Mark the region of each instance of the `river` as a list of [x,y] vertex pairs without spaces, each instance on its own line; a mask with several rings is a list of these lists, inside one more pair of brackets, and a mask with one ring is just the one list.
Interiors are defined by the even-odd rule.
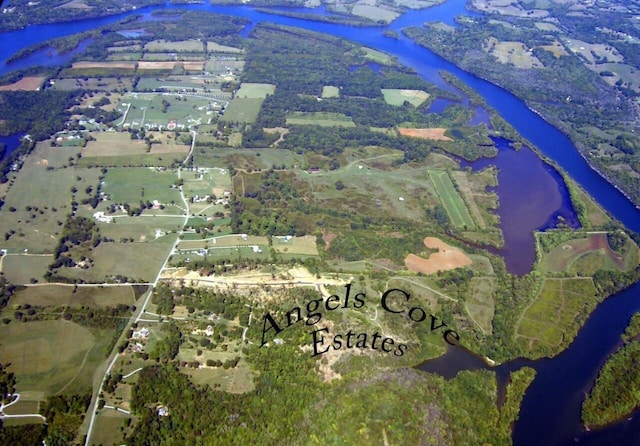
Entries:
[[[610,213],[633,231],[640,232],[640,211],[618,190],[588,165],[568,138],[508,92],[459,68],[401,35],[397,40],[383,36],[385,30],[399,30],[408,26],[418,26],[427,21],[441,21],[455,25],[453,18],[460,14],[473,15],[465,9],[464,0],[449,0],[445,4],[421,11],[409,11],[385,28],[357,28],[290,18],[258,12],[247,6],[175,5],[166,4],[165,8],[207,11],[249,18],[252,23],[242,32],[245,36],[261,20],[332,34],[395,55],[401,63],[414,68],[424,79],[449,89],[438,74],[442,70],[450,71],[477,92],[526,138],[570,175]],[[640,283],[627,289],[609,298],[594,311],[574,341],[565,351],[553,358],[535,361],[515,360],[498,368],[499,375],[526,364],[534,366],[538,373],[524,398],[520,419],[515,425],[513,438],[516,445],[589,444],[634,444],[640,436],[640,415],[597,432],[584,432],[579,422],[580,406],[584,393],[592,384],[603,362],[619,345],[620,336],[633,313],[640,310]],[[50,25],[34,25],[21,30],[0,34],[0,74],[34,64],[44,64],[69,60],[74,55],[50,55],[51,50],[44,50],[8,66],[3,62],[15,52],[34,44],[102,26],[134,14],[143,14],[144,19],[150,19],[150,12],[161,8],[156,6],[114,16]],[[548,228],[558,215],[568,216],[562,181],[543,162],[539,166],[546,171],[548,182],[542,197],[553,194],[557,205],[544,211],[533,227]],[[526,150],[513,154],[503,147],[499,156],[506,156],[509,161],[504,163],[503,171],[509,170],[515,163],[526,163],[531,153]],[[505,259],[518,255],[518,242],[509,242],[505,248]],[[500,198],[503,205],[509,191],[503,191]],[[523,227],[519,237],[531,230]],[[313,13],[326,14],[321,7]],[[505,187],[512,180],[504,179]],[[508,206],[516,206],[518,202],[514,201]],[[552,191],[554,183],[559,189]]]

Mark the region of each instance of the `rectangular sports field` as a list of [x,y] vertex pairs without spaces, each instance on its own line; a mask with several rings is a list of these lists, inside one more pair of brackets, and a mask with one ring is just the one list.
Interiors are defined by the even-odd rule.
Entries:
[[470,228],[474,228],[475,224],[463,200],[457,192],[449,175],[446,171],[436,170],[428,170],[429,176],[446,211],[453,225],[461,228],[465,227]]

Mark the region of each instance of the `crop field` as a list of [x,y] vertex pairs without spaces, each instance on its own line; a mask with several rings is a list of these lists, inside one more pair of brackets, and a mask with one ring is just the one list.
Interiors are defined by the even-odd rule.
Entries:
[[277,236],[272,237],[272,242],[274,250],[278,253],[285,254],[298,254],[314,256],[318,256],[318,250],[316,244],[316,237],[309,235],[301,237]]
[[40,281],[44,281],[44,276],[48,269],[48,267],[54,260],[53,255],[43,254],[36,255],[24,254],[7,254],[1,258],[1,271],[9,282],[16,285],[29,283],[34,279]]
[[409,271],[427,274],[432,274],[440,271],[444,271],[454,269],[472,264],[472,260],[460,249],[449,245],[437,238],[433,237],[426,237],[423,244],[428,248],[433,249],[437,249],[437,252],[432,253],[426,258],[413,254],[408,254],[404,261],[405,265]]
[[[208,122],[213,115],[212,104],[216,100],[189,96],[177,96],[173,94],[139,93],[134,93],[123,96],[117,109],[125,115],[116,121],[115,125],[122,128],[140,128],[144,127],[150,130],[159,129],[174,130],[169,124],[173,121],[176,130],[183,131],[193,126]],[[163,106],[163,100],[169,105]]]
[[204,52],[204,43],[199,40],[195,40],[175,41],[171,42],[163,40],[156,40],[146,44],[144,48],[146,51],[153,52]]
[[0,336],[3,340],[0,350],[0,363],[11,363],[9,370],[16,373],[19,391],[39,391],[47,395],[58,393],[71,393],[83,391],[92,384],[94,370],[104,358],[102,351],[110,339],[111,330],[90,330],[72,322],[59,320],[23,323],[15,322],[0,327]]
[[97,77],[101,76],[110,77],[121,75],[132,75],[135,73],[136,63],[135,61],[106,61],[100,62],[86,61],[74,62],[72,67],[64,70],[60,73],[59,77],[64,78],[89,77]]
[[112,132],[95,132],[91,134],[95,141],[88,141],[82,152],[82,157],[103,157],[122,156],[140,154],[145,154],[147,151],[147,147],[144,141],[136,140],[132,140],[128,133]]
[[286,125],[314,125],[332,127],[355,127],[355,123],[353,122],[352,118],[341,113],[323,112],[290,112],[286,118]]
[[134,291],[132,287],[128,285],[118,286],[80,286],[76,288],[72,285],[60,284],[49,284],[47,285],[26,287],[17,291],[12,298],[11,304],[16,305],[20,305],[29,304],[33,306],[50,307],[60,306],[100,308],[110,306],[114,307],[120,304],[129,305],[135,305],[136,299]]
[[491,227],[498,227],[499,217],[490,211],[498,208],[498,198],[496,193],[492,191],[488,191],[488,187],[495,187],[497,184],[497,170],[494,168],[486,168],[479,172],[456,171],[452,171],[451,175],[458,187],[459,192],[463,194],[465,201],[469,208],[469,211],[479,228],[484,229]]
[[110,61],[138,61],[143,58],[143,53],[131,53],[121,52],[119,53],[115,53],[109,54],[105,60]]
[[152,166],[169,168],[179,165],[184,161],[184,154],[170,152],[168,153],[152,153],[112,156],[105,156],[83,157],[78,161],[78,165],[84,167],[143,167]]
[[136,206],[140,201],[152,201],[157,200],[159,203],[167,205],[173,202],[181,204],[182,202],[179,190],[171,187],[178,179],[177,175],[173,172],[169,171],[161,171],[151,168],[113,168],[108,170],[103,181],[102,191],[110,196],[110,203],[129,203]]
[[519,343],[529,350],[540,348],[544,351],[555,351],[564,342],[570,342],[573,338],[596,302],[596,291],[591,278],[576,278],[574,279],[546,279],[537,298],[524,313],[516,329],[516,337]]
[[214,368],[192,369],[186,369],[185,372],[190,377],[194,384],[199,385],[207,385],[213,388],[216,384],[220,384],[219,390],[237,394],[249,392],[255,388],[252,371],[246,361],[241,360],[234,369]]
[[255,122],[261,107],[264,100],[260,99],[241,98],[235,97],[229,104],[221,119],[224,122],[236,122],[251,123]]
[[[570,240],[561,244],[550,251],[544,260],[543,267],[546,271],[553,272],[569,271],[591,275],[599,269],[607,269],[628,270],[638,263],[638,247],[628,239],[627,244],[628,248],[624,255],[611,251],[605,233],[593,233],[584,238]],[[544,234],[538,235],[544,237]]]
[[429,176],[446,211],[453,225],[462,228],[474,228],[475,224],[463,200],[457,192],[449,175],[446,171],[428,170]]
[[394,58],[388,54],[371,48],[363,47],[362,48],[365,52],[365,57],[370,60],[377,63],[384,65],[392,65],[394,62]]
[[235,98],[261,99],[265,99],[269,95],[274,93],[276,86],[272,84],[252,83],[242,83],[240,88],[237,92]]
[[411,103],[414,107],[418,107],[428,99],[430,95],[424,91],[418,90],[396,89],[381,89],[385,100],[389,105],[402,106],[405,101]]
[[[0,234],[4,234],[0,247],[13,253],[28,250],[28,253],[51,253],[55,248],[64,221],[71,208],[72,188],[77,191],[74,198],[78,201],[91,196],[85,192],[87,187],[97,187],[100,170],[77,168],[71,172],[65,169],[48,170],[46,160],[38,157],[35,153],[29,156],[6,196],[4,205],[0,211]],[[59,149],[75,155],[77,149]]]
[[340,90],[338,87],[334,86],[323,86],[322,94],[322,98],[339,98],[340,96]]
[[493,278],[487,277],[475,277],[471,279],[469,290],[470,295],[465,304],[468,312],[471,318],[482,330],[486,334],[492,333],[492,321],[495,309],[495,304],[493,296],[495,288],[495,282]]
[[135,44],[131,45],[124,45],[108,47],[107,51],[111,53],[126,52],[138,52],[142,51],[142,46],[138,44]]
[[124,426],[125,420],[130,417],[124,413],[114,410],[110,410],[104,409],[98,413],[95,419],[94,425],[91,438],[91,444],[98,445],[108,445],[121,444],[125,443],[125,434],[121,430]]
[[241,72],[244,68],[245,61],[239,60],[229,60],[221,59],[211,58],[205,62],[205,71],[210,73],[217,74],[226,73],[228,68],[234,72]]

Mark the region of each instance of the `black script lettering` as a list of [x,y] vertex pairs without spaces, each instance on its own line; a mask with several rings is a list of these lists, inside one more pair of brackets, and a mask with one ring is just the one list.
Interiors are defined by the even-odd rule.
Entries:
[[403,294],[406,301],[408,301],[410,297],[410,295],[404,291],[400,289],[391,289],[389,290],[388,290],[382,295],[381,300],[381,305],[387,312],[398,314],[404,312],[401,310],[395,311],[388,307],[387,303],[387,299],[391,293],[395,292],[399,292]]
[[[336,295],[332,295],[328,297],[325,302],[325,306],[328,311],[331,311],[336,309],[340,306],[339,305],[340,298]],[[328,306],[333,302],[336,302],[339,304],[337,305],[333,307]]]
[[455,345],[458,343],[449,341],[448,336],[450,336],[454,338],[457,342],[459,340],[459,336],[458,333],[450,329],[444,332],[443,336],[446,342],[450,344],[451,345]]
[[[320,321],[323,315],[319,312],[315,312],[320,305],[323,299],[315,299],[317,300],[312,300],[308,302],[306,309],[307,309],[307,318],[306,325],[313,325]],[[315,320],[312,322],[310,321]]]
[[446,326],[447,325],[443,322],[439,325],[436,327],[434,326],[437,319],[435,316],[431,315],[431,331],[437,330],[438,329],[444,326],[445,328]]
[[394,355],[399,356],[403,356],[405,350],[408,348],[406,344],[401,344],[397,347],[399,348],[394,352]]
[[[264,317],[263,328],[262,342],[260,347],[264,346],[266,344],[265,337],[266,333],[271,329],[275,330],[276,335],[282,331],[282,327],[281,329],[276,322],[270,314],[271,313],[267,313]],[[268,321],[271,325],[268,329],[267,327],[267,323]]]
[[389,344],[392,346],[394,345],[394,340],[391,338],[385,338],[382,342],[382,350],[384,350],[386,352],[391,352],[391,349],[387,349],[386,345]]
[[324,336],[320,335],[317,334],[320,332],[324,332],[328,333],[329,332],[328,328],[324,328],[318,329],[312,332],[313,340],[313,347],[314,353],[312,357],[325,353],[330,349],[329,345],[325,350],[321,351],[318,351],[318,344],[323,345],[324,345]]

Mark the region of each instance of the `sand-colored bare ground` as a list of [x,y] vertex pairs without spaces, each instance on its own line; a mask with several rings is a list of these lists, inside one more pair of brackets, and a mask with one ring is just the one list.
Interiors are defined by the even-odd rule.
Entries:
[[409,128],[399,128],[398,130],[401,135],[405,136],[437,140],[451,141],[452,139],[444,134],[447,129],[441,128],[423,128],[419,129]]
[[183,61],[184,68],[185,70],[194,71],[203,71],[204,69],[204,61],[185,61],[184,63]]
[[430,274],[440,271],[449,270],[472,264],[472,260],[459,249],[448,245],[438,238],[432,237],[426,237],[423,241],[426,247],[433,249],[438,249],[438,252],[432,254],[426,259],[410,253],[405,259],[405,265],[409,271]]
[[177,62],[173,61],[138,61],[138,69],[141,70],[169,69],[169,70],[173,69]]
[[46,77],[38,76],[26,76],[18,81],[11,84],[5,85],[0,86],[0,91],[34,91],[40,88]]

